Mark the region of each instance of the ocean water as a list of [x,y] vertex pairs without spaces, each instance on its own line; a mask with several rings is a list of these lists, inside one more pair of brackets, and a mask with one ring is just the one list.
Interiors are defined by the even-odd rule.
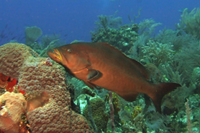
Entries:
[[[0,132],[25,133],[117,133],[200,133],[200,13],[200,0],[0,0]],[[13,99],[15,104],[23,108],[19,115],[16,113],[10,113],[8,109],[16,111],[14,106],[9,106]],[[14,121],[15,129],[7,127],[10,123],[11,116],[15,116],[19,118],[18,122]],[[81,81],[82,76],[78,77],[78,74],[86,70],[87,74],[83,76],[87,78],[86,84]],[[12,91],[21,96],[11,97],[11,101],[8,97],[5,101],[5,95],[11,95]],[[91,51],[83,51],[82,46],[90,48],[96,47]],[[98,85],[94,83],[98,83],[99,87],[92,89],[87,85]],[[89,61],[94,56],[98,61],[98,63]],[[66,44],[70,44],[62,48],[56,48]],[[113,46],[103,43],[95,43],[97,42],[106,42]],[[34,51],[23,45],[24,44],[31,47]],[[103,77],[103,83],[97,81]],[[89,42],[87,43],[71,43],[72,42]],[[51,52],[53,47],[56,52]],[[81,67],[87,65],[87,69]],[[60,54],[66,55],[61,58]],[[5,120],[10,120],[7,124]],[[119,87],[123,85],[127,87]],[[27,102],[28,106],[24,106]],[[67,68],[65,72],[64,67]]]
[[68,43],[74,40],[81,40],[89,42],[91,41],[90,31],[93,31],[95,27],[95,23],[98,19],[97,15],[112,15],[118,10],[117,16],[122,17],[124,25],[130,23],[127,15],[133,16],[133,14],[137,15],[139,9],[141,9],[141,13],[140,17],[136,19],[137,23],[145,19],[149,19],[151,18],[158,22],[162,23],[162,26],[158,27],[161,29],[165,28],[175,29],[175,24],[179,22],[180,17],[181,13],[179,12],[185,8],[187,8],[191,10],[196,7],[200,6],[200,1],[196,0],[175,0],[161,0],[163,1],[155,0],[150,1],[148,0],[128,0],[124,1],[120,0],[61,0],[57,1],[53,0],[36,0],[32,1],[18,0],[0,0],[0,33],[6,36],[0,37],[1,45],[12,40],[16,40],[19,42],[24,42],[24,33],[25,27],[36,26],[40,27],[43,31],[43,35],[60,34]]

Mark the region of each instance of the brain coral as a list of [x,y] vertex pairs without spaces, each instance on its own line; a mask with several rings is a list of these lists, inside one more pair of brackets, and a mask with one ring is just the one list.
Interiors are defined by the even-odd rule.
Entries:
[[32,56],[38,56],[38,54],[29,47],[23,44],[13,43],[7,43],[0,47],[0,64],[1,68],[0,69],[0,73],[2,73],[7,76],[11,77],[15,79],[19,79],[18,78],[20,71],[21,68],[24,62],[27,58],[27,57]]
[[[20,89],[26,92],[25,94],[27,102],[28,107],[27,108],[28,112],[27,115],[31,128],[32,132],[36,133],[64,133],[69,132],[67,133],[81,132],[85,133],[86,132],[93,132],[88,125],[86,119],[82,116],[74,112],[71,108],[71,99],[66,81],[66,73],[63,67],[55,62],[49,64],[49,59],[40,57],[32,50],[27,46],[23,44],[15,44],[9,43],[0,47],[0,55],[1,65],[7,64],[7,67],[10,69],[0,68],[0,72],[5,72],[2,74],[9,74],[10,77],[14,77],[18,79],[18,85]],[[11,51],[15,51],[15,58],[9,55],[10,52],[6,52],[6,50]],[[9,70],[15,67],[16,71]],[[12,67],[11,67],[13,62],[16,64]],[[10,47],[14,45],[17,45],[17,47]],[[16,60],[16,58],[21,60],[20,62]],[[4,55],[1,54],[3,49]],[[19,62],[19,64],[15,62]]]

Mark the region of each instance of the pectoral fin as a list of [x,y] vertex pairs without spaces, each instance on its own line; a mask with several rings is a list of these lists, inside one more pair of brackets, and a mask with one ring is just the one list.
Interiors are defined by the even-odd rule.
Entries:
[[90,81],[95,80],[100,78],[102,74],[100,74],[102,73],[97,70],[93,69],[89,69],[88,72],[89,70],[87,77],[87,81]]

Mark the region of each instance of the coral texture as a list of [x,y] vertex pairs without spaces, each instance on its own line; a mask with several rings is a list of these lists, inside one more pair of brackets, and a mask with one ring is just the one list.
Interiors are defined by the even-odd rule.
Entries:
[[0,69],[0,73],[1,73],[7,76],[11,77],[18,80],[19,74],[21,70],[20,70],[25,60],[30,56],[37,56],[39,55],[35,52],[29,47],[23,44],[15,43],[7,43],[0,47],[0,64],[1,68]]
[[[30,123],[31,128],[32,132],[42,133],[44,132],[49,133],[47,132],[55,133],[59,132],[60,133],[65,132],[63,133],[70,132],[68,133],[77,132],[92,132],[85,118],[81,115],[77,114],[70,108],[71,104],[71,99],[66,82],[65,73],[64,68],[60,65],[56,63],[51,63],[48,58],[44,58],[32,56],[30,53],[26,55],[20,54],[21,51],[15,48],[17,52],[16,54],[20,57],[15,57],[24,59],[20,66],[17,74],[10,72],[10,76],[15,75],[19,81],[18,85],[22,91],[25,91],[26,98],[28,106],[27,109],[28,111],[27,116]],[[8,47],[4,49],[12,52],[14,47]],[[18,44],[17,48],[22,49],[21,47],[26,47],[22,44]],[[6,60],[2,60],[1,64],[8,64]],[[6,46],[13,45],[14,44],[6,44]],[[2,57],[1,53],[2,53],[0,48],[0,57]],[[9,55],[10,60],[13,58]],[[5,68],[4,70],[6,74],[7,73]],[[2,72],[1,67],[0,72]],[[3,57],[6,58],[8,57]]]
[[1,111],[0,109],[0,129],[4,131],[4,132],[8,132],[17,133],[19,130],[19,126],[18,126],[21,120],[21,116],[24,112],[25,114],[26,105],[26,101],[24,97],[21,93],[17,93],[11,92],[13,93],[7,92],[0,96]]

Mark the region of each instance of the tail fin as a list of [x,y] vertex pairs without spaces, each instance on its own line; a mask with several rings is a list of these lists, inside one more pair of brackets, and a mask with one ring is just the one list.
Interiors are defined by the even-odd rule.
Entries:
[[161,113],[161,103],[163,96],[172,91],[176,89],[176,88],[181,86],[180,84],[174,83],[163,83],[159,84],[156,84],[155,93],[154,91],[153,95],[150,95],[151,98],[154,104],[157,111]]

